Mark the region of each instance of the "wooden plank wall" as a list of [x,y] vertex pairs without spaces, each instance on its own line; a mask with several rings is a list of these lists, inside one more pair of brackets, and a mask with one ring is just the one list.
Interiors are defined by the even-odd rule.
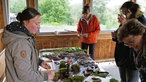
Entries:
[[51,36],[47,35],[49,36],[45,35],[40,36],[42,35],[38,36],[36,36],[37,45],[38,49],[49,48],[54,48],[69,47],[73,47],[77,46],[80,47],[80,39],[75,35],[53,35]]
[[[80,47],[81,45],[80,38],[78,38],[76,34],[72,35],[54,35],[50,36],[44,35],[36,36],[37,46],[39,50],[42,49],[50,48],[54,48],[69,47]],[[95,59],[98,60],[110,59],[112,58],[113,60],[114,56],[114,52],[115,44],[112,40],[111,38],[111,34],[109,33],[100,33],[98,37],[98,40],[95,53]]]
[[109,32],[107,33],[100,33],[98,37],[97,47],[96,48],[95,55],[95,59],[98,60],[107,61],[107,59],[114,59],[114,54],[115,46],[115,42],[112,41],[111,33]]

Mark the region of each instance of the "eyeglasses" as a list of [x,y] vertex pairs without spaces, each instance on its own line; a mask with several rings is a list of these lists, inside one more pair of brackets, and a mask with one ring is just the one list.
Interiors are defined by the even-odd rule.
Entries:
[[134,45],[135,43],[135,37],[133,35],[133,38],[129,38],[129,41],[125,42],[124,43],[125,46],[129,46],[130,47]]
[[133,46],[134,44],[134,42],[130,42],[128,43],[124,43],[125,46]]
[[126,15],[129,13],[128,9],[124,9],[126,10],[121,10],[120,13]]

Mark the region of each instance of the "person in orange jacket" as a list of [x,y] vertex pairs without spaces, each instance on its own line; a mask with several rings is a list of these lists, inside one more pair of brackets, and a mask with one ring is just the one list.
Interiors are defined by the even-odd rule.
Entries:
[[97,41],[97,35],[99,34],[100,30],[100,23],[97,17],[96,16],[96,15],[91,14],[90,7],[87,5],[86,4],[83,8],[82,14],[83,14],[78,23],[77,34],[78,32],[78,37],[81,37],[81,43],[82,41],[81,46],[81,48],[87,50],[89,46],[89,53],[91,58],[94,59],[94,53]]

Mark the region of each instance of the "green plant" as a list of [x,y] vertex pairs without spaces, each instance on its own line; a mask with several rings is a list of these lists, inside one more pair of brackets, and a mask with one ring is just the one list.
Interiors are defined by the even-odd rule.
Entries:
[[67,67],[66,62],[67,61],[61,61],[60,64],[59,69],[62,68],[66,68]]
[[64,79],[66,77],[65,73],[66,75],[67,69],[68,68],[61,68],[59,69],[60,79]]
[[112,79],[111,77],[110,82],[119,82],[117,79],[113,78]]
[[85,77],[83,76],[77,75],[69,78],[73,79],[72,80],[72,82],[83,82]]
[[73,64],[71,67],[71,71],[75,74],[76,74],[80,72],[80,65],[76,63],[77,64]]
[[71,78],[65,78],[64,77],[63,82],[72,82]]
[[96,71],[92,73],[92,75],[97,76],[103,77],[103,78],[107,77],[108,74],[106,73],[100,73],[99,70],[96,70]]

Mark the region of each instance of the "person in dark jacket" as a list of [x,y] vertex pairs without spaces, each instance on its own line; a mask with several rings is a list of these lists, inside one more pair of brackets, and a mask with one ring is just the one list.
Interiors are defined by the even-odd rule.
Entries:
[[135,64],[138,69],[140,73],[141,82],[146,82],[146,26],[144,26],[141,22],[136,19],[132,19],[128,20],[124,25],[122,25],[118,31],[117,36],[118,34],[118,40],[121,42],[125,42],[123,43],[129,47],[129,48],[133,48],[136,51],[137,55],[134,60],[135,60]]
[[[136,53],[133,49],[128,47],[129,46],[124,45],[124,43],[123,42],[119,42],[117,39],[117,32],[119,28],[114,32],[112,32],[112,37],[114,39],[112,40],[116,42],[115,53],[115,61],[117,65],[119,68],[120,75],[121,81],[122,82],[138,82],[139,77],[138,70],[137,70],[134,62],[134,58],[137,54]],[[143,14],[144,13],[140,11],[140,9],[139,5],[133,2],[129,1],[126,2],[122,5],[120,9],[121,13],[122,14],[118,14],[118,19],[120,23],[120,27],[121,26],[128,20],[134,18],[138,19],[142,24],[146,25],[146,19]]]

